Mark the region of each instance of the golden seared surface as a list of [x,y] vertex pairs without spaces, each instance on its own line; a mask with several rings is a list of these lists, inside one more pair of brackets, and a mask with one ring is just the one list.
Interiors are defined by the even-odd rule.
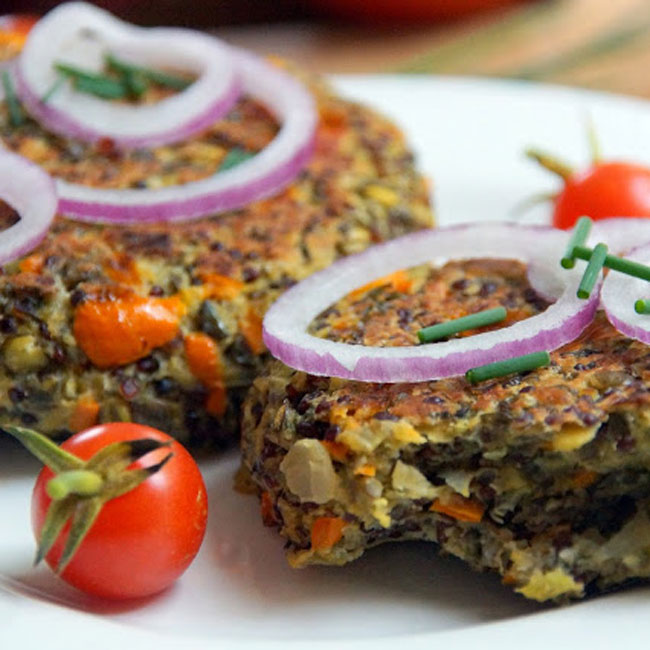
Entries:
[[[426,185],[415,170],[413,157],[397,127],[371,110],[337,97],[317,80],[310,79],[320,115],[314,157],[295,182],[276,196],[229,213],[193,222],[139,226],[94,226],[58,218],[42,245],[25,259],[6,266],[0,280],[0,412],[5,421],[19,421],[60,436],[94,420],[130,419],[158,426],[195,445],[231,440],[238,430],[240,399],[259,369],[264,347],[261,338],[261,317],[272,301],[290,285],[341,256],[364,249],[367,245],[432,225]],[[41,164],[47,170],[68,180],[104,187],[155,187],[188,181],[213,173],[230,149],[256,150],[268,143],[278,126],[266,111],[250,100],[243,100],[224,121],[191,142],[122,154],[105,142],[93,147],[52,137],[31,121],[16,129],[8,123],[4,109],[0,110],[0,138],[4,144]],[[115,326],[125,314],[129,327]]]

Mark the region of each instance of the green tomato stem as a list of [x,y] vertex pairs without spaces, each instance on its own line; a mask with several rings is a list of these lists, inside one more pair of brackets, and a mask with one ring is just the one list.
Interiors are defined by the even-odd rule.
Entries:
[[14,437],[38,459],[55,473],[73,470],[83,469],[85,465],[84,461],[64,450],[50,439],[43,435],[32,430],[21,427],[11,426],[2,426],[3,430]]
[[54,500],[62,500],[72,494],[79,496],[87,497],[96,496],[101,492],[104,482],[102,478],[97,473],[87,470],[71,470],[60,473],[48,482],[46,488],[47,494]]

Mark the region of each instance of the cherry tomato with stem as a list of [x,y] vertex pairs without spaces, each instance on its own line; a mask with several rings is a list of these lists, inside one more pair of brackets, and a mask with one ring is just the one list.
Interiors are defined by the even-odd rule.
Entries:
[[641,217],[650,218],[650,168],[637,163],[618,161],[603,161],[600,156],[597,145],[592,135],[592,162],[587,168],[577,171],[567,164],[546,153],[533,149],[526,151],[527,155],[562,179],[564,185],[558,194],[549,197],[553,202],[552,222],[554,226],[564,229],[572,228],[577,220],[582,216],[587,216],[594,220],[598,220],[613,217]]
[[199,550],[205,533],[207,517],[207,494],[201,474],[191,455],[173,438],[153,428],[133,423],[109,423],[96,426],[72,436],[59,447],[39,433],[16,427],[5,427],[6,431],[18,439],[46,465],[37,478],[32,497],[32,524],[39,546],[36,561],[43,559],[66,581],[84,592],[105,598],[122,599],[148,596],[167,588],[187,569]]

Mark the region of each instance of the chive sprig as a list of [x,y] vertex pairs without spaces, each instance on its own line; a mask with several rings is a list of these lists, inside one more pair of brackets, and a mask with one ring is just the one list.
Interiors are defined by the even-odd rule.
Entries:
[[218,171],[225,171],[239,165],[253,157],[255,155],[239,147],[236,147],[228,151],[228,152],[224,157],[219,167]]
[[114,54],[110,53],[104,57],[109,68],[123,75],[134,75],[144,79],[175,90],[184,90],[193,82],[187,78],[171,74],[146,67],[130,63],[118,58]]
[[2,73],[2,83],[9,113],[9,118],[11,126],[17,127],[23,124],[25,120],[25,116],[16,93],[8,71],[5,69]]
[[638,299],[635,303],[634,307],[636,313],[645,315],[650,313],[650,300],[644,299]]
[[594,249],[588,263],[578,288],[577,293],[578,298],[583,299],[588,299],[594,287],[603,268],[604,263],[608,250],[607,246],[603,243],[598,243]]
[[[605,243],[599,243],[592,249],[585,245],[592,223],[588,217],[581,217],[577,222],[570,239],[565,253],[560,262],[564,268],[569,269],[574,267],[576,258],[589,262],[586,269],[577,292],[578,297],[582,299],[588,298],[603,267],[650,282],[650,266],[631,260],[609,254]],[[650,314],[650,301],[642,300],[637,300],[634,306],[636,312],[640,314]]]
[[573,268],[575,265],[576,252],[575,251],[577,246],[584,246],[590,233],[592,225],[592,221],[589,217],[583,216],[578,219],[570,239],[565,253],[561,260],[562,267],[569,269]]
[[497,323],[505,320],[507,313],[505,307],[496,307],[496,308],[484,310],[476,313],[420,329],[417,333],[420,343],[427,343],[434,342],[458,333]]
[[550,365],[550,354],[546,351],[539,351],[508,359],[488,364],[467,370],[465,377],[468,382],[474,384],[491,379],[497,378],[512,374],[533,370]]
[[[607,254],[604,260],[604,267],[644,280],[650,281],[650,267],[638,262]],[[576,258],[588,261],[591,257],[594,250],[583,246],[577,246],[574,250],[574,254]]]

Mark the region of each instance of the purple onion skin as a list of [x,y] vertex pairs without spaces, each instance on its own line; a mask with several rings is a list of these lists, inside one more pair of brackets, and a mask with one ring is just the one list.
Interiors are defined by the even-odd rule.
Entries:
[[370,356],[360,359],[352,371],[348,370],[329,353],[321,354],[314,350],[304,349],[276,337],[268,332],[264,331],[264,341],[271,354],[289,366],[313,374],[366,382],[399,383],[420,382],[462,375],[471,368],[541,350],[552,351],[577,338],[594,318],[598,305],[598,292],[593,292],[590,300],[585,303],[585,307],[550,331],[544,331],[530,338],[496,345],[488,350],[469,350],[440,359],[425,357],[427,349],[423,349],[423,356],[418,358],[377,359]]

